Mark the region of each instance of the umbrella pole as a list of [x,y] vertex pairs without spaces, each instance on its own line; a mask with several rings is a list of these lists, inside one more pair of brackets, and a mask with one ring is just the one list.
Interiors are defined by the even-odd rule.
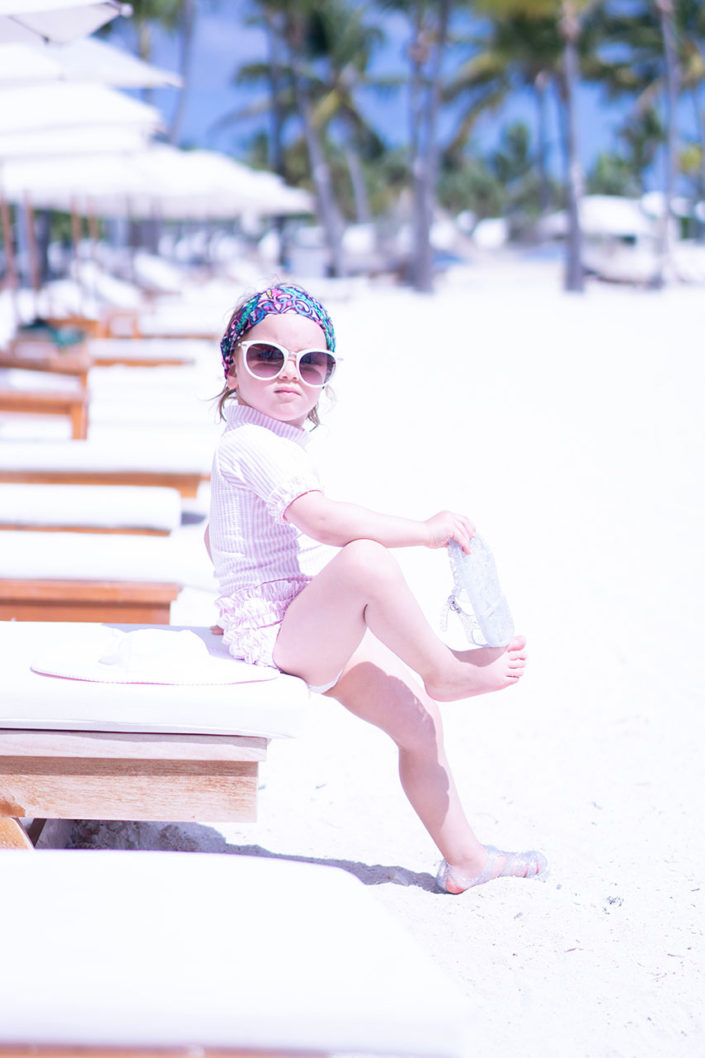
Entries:
[[29,195],[25,192],[24,199],[24,205],[29,261],[30,282],[33,293],[34,307],[34,316],[39,319],[39,294],[41,286],[40,267],[37,241],[36,236],[34,210]]
[[98,220],[95,211],[94,204],[89,200],[86,205],[87,213],[87,223],[90,254],[90,258],[94,267],[91,291],[94,300],[97,300],[97,284],[98,256],[97,252],[98,234]]
[[2,221],[3,241],[7,275],[6,284],[11,293],[11,300],[16,323],[19,322],[19,313],[17,301],[17,287],[18,287],[16,262],[12,232],[12,219],[9,204],[5,196],[4,191],[0,185],[0,216]]
[[82,223],[78,211],[75,199],[72,197],[70,214],[71,220],[71,230],[74,258],[74,273],[79,293],[81,310],[85,310],[85,302],[84,291],[81,279],[81,274],[79,248],[82,234]]
[[134,230],[133,225],[133,216],[131,208],[131,200],[127,195],[125,200],[126,206],[126,232],[127,254],[129,261],[129,278],[132,283],[136,283],[136,277],[137,273],[135,263],[135,257],[136,249],[133,242],[132,235]]

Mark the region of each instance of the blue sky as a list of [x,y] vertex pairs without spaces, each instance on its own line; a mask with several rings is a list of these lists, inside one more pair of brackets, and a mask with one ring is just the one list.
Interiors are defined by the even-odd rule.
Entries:
[[[227,112],[244,106],[248,98],[243,89],[232,85],[232,75],[241,62],[264,59],[266,51],[264,34],[261,29],[244,25],[239,16],[225,15],[223,2],[218,10],[206,0],[199,0],[193,58],[193,71],[181,141],[189,145],[214,148],[244,159],[253,125],[214,132],[212,126]],[[589,168],[600,151],[616,149],[615,131],[625,115],[625,105],[605,105],[596,88],[585,86],[580,89],[578,101],[579,138],[583,165]],[[534,112],[532,100],[528,92],[497,113],[488,115],[477,123],[474,139],[481,151],[494,145],[503,126],[510,120],[524,120],[534,129]],[[408,123],[405,93],[402,89],[388,100],[373,102],[378,128],[392,142],[404,136]],[[389,24],[390,44],[377,63],[378,69],[390,72],[405,70],[404,48],[406,41],[406,26],[396,15]],[[175,38],[160,36],[155,42],[153,62],[172,69],[178,66]],[[558,175],[561,164],[558,137],[556,109],[552,104],[551,166]],[[177,95],[172,89],[156,93],[154,102],[169,120],[174,110]],[[229,5],[242,11],[246,5],[237,0]],[[126,26],[123,32],[126,47],[129,34]]]

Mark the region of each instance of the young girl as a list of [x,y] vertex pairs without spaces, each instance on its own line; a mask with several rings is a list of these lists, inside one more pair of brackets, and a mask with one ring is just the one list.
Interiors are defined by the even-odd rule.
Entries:
[[502,876],[534,877],[545,869],[545,858],[537,852],[509,853],[480,845],[464,815],[444,751],[439,703],[514,686],[525,671],[525,640],[516,636],[507,648],[449,649],[432,631],[389,549],[409,546],[446,547],[453,538],[469,553],[475,526],[466,516],[443,510],[423,522],[384,514],[325,497],[307,454],[307,421],[318,424],[317,401],[336,368],[333,322],[320,302],[298,286],[283,285],[260,291],[234,311],[221,343],[226,383],[218,405],[227,425],[215,454],[212,468],[210,524],[205,536],[220,588],[220,621],[228,648],[234,656],[304,678],[312,690],[334,697],[355,714],[385,730],[398,746],[400,775],[405,793],[443,856],[437,884],[452,894]]

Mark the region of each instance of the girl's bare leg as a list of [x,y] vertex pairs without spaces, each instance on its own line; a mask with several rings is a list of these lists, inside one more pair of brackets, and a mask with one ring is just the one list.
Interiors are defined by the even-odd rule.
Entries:
[[427,831],[445,859],[473,875],[480,873],[486,866],[488,854],[475,836],[464,813],[446,757],[439,708],[394,654],[368,633],[348,663],[336,686],[327,693],[338,700],[354,714],[385,731],[397,744],[399,756],[399,774],[406,795]]
[[358,540],[345,546],[290,604],[281,627],[274,652],[274,663],[283,671],[301,676],[312,685],[324,685],[341,672],[361,642],[367,628],[400,659],[420,676],[429,695],[439,701],[459,699],[511,686],[522,676],[525,663],[524,640],[518,636],[505,648],[480,648],[468,651],[451,651],[433,632],[391,553],[384,547],[372,541]]
[[412,806],[444,858],[438,877],[439,887],[452,894],[459,894],[470,888],[502,876],[535,877],[545,871],[546,859],[538,852],[507,853],[482,845],[473,832],[464,813],[445,753],[439,707],[426,693],[399,659],[368,632],[336,684],[327,694],[338,700],[356,715],[387,732],[397,745],[399,756],[399,772],[403,788]]

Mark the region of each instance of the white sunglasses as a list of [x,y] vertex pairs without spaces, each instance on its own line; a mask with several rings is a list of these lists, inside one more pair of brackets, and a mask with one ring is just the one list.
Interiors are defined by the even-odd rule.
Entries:
[[251,340],[238,343],[243,355],[243,361],[246,369],[251,376],[259,380],[272,380],[282,373],[290,357],[294,358],[298,375],[307,386],[323,388],[333,375],[337,363],[336,358],[330,351],[319,349],[305,349],[295,353],[272,341],[261,341]]

